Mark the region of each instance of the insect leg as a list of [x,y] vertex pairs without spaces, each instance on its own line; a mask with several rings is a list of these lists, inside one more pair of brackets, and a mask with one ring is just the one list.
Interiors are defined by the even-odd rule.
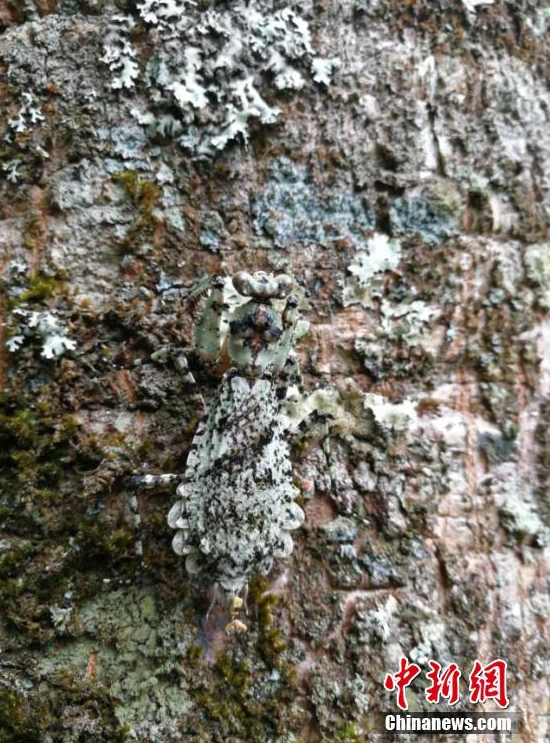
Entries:
[[142,522],[140,513],[138,500],[135,492],[131,492],[127,494],[128,503],[132,518],[134,533],[135,553],[138,566],[138,572],[142,575],[144,568],[143,535]]
[[303,388],[298,357],[292,350],[288,356],[284,365],[277,378],[277,396],[279,400],[284,401],[287,397],[290,388],[296,388],[296,390],[302,397]]
[[224,299],[224,293],[225,279],[220,276],[213,276],[210,292],[201,318],[195,329],[195,348],[200,358],[214,364],[220,356],[222,337],[222,324],[224,312],[227,308]]
[[137,494],[144,489],[151,489],[157,487],[167,486],[182,480],[182,475],[174,474],[167,474],[163,475],[154,475],[132,476],[129,478],[127,486],[128,491],[127,498],[129,508],[132,518],[134,533],[136,561],[137,559],[139,573],[143,574],[144,566],[143,529]]
[[144,360],[140,359],[134,362],[128,368],[132,369],[144,365],[145,363],[152,362],[163,364],[171,360],[183,381],[183,390],[190,399],[197,420],[201,420],[205,416],[206,409],[203,397],[200,393],[199,388],[189,367],[187,359],[183,349],[173,346],[166,346],[157,350]]
[[188,362],[183,349],[173,346],[168,346],[160,348],[149,356],[141,359],[137,359],[130,364],[122,366],[116,366],[115,369],[135,370],[151,362],[163,364],[170,360],[174,365],[181,377],[184,383],[184,390],[190,398],[195,412],[195,416],[199,421],[204,415],[206,410],[204,401],[198,387],[193,375],[189,368]]
[[174,364],[184,383],[184,390],[190,399],[194,409],[196,421],[200,421],[206,414],[206,406],[196,381],[192,373],[189,368],[186,356],[181,350],[174,349],[173,354]]
[[[135,550],[140,572],[144,569],[142,525],[137,494],[143,490],[179,484],[184,480],[184,474],[163,474],[161,475],[135,475],[129,478],[127,485],[129,493],[128,499],[133,521],[135,536]],[[205,404],[192,374],[189,369],[187,360],[182,350],[173,347],[161,348],[150,356],[151,360],[157,362],[165,362],[168,358],[172,359],[174,364],[184,381],[185,389],[191,400],[195,414],[195,422],[205,416]]]
[[159,487],[165,487],[172,484],[181,482],[183,475],[179,474],[165,474],[161,475],[153,475],[133,476],[129,478],[128,485],[128,489],[131,491],[138,491],[142,489],[151,489]]
[[287,300],[285,308],[282,314],[282,319],[283,331],[278,346],[277,355],[272,366],[276,372],[284,369],[287,360],[291,352],[296,326],[299,318],[298,305],[298,298],[294,295],[290,295]]
[[219,583],[216,582],[214,585],[214,591],[212,600],[205,615],[205,621],[207,621],[213,608],[215,605],[219,597]]
[[244,586],[243,590],[243,594],[242,598],[243,602],[243,610],[245,614],[248,614],[248,603],[249,587],[248,583]]

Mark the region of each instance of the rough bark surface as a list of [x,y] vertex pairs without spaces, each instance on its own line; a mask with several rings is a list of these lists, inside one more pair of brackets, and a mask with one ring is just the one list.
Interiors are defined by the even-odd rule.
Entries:
[[[507,659],[511,707],[522,722],[518,742],[550,741],[549,535],[550,423],[550,168],[549,11],[544,3],[465,0],[323,0],[301,4],[249,2],[265,14],[291,7],[309,24],[316,53],[341,60],[329,84],[312,80],[298,58],[305,82],[298,90],[277,90],[266,71],[257,70],[256,88],[279,114],[272,124],[250,118],[248,147],[238,138],[212,157],[200,161],[168,136],[151,136],[132,113],[153,100],[142,73],[158,41],[130,0],[0,0],[0,269],[2,273],[0,343],[0,742],[9,743],[99,741],[348,742],[367,740],[372,713],[396,708],[381,682],[403,654],[426,668],[428,659],[458,663],[466,676],[474,660]],[[298,346],[306,386],[331,384],[339,390],[338,416],[331,436],[337,494],[332,493],[318,436],[293,451],[297,484],[302,484],[306,523],[295,535],[295,552],[252,586],[247,633],[227,639],[222,631],[227,617],[219,608],[205,621],[209,595],[204,586],[192,585],[171,546],[166,516],[174,494],[147,492],[142,498],[146,575],[137,575],[133,533],[122,481],[128,473],[182,471],[193,428],[193,411],[172,368],[147,361],[137,369],[120,369],[168,344],[190,346],[194,316],[172,281],[188,286],[208,274],[242,270],[289,271],[297,280],[310,330]],[[113,89],[113,71],[103,59],[115,13],[131,17],[129,34],[139,75],[133,87]],[[229,19],[239,3],[199,1],[194,13],[212,8]],[[427,709],[420,678],[407,691],[410,710]],[[207,399],[217,382],[194,367]],[[257,63],[247,58],[244,75]]]

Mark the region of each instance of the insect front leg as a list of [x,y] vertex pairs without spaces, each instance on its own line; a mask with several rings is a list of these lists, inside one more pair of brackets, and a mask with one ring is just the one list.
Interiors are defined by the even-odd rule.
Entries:
[[[294,356],[292,348],[297,323],[299,318],[298,305],[298,299],[294,294],[288,297],[282,316],[283,331],[279,341],[277,353],[272,366],[275,373],[280,373],[284,370],[290,356]],[[299,366],[298,368],[298,376],[299,374]],[[294,357],[297,362],[297,358]]]
[[278,376],[276,384],[277,386],[277,397],[283,403],[289,396],[289,391],[292,389],[301,399],[303,395],[303,387],[298,357],[291,350]]
[[213,276],[210,293],[200,320],[195,329],[195,349],[199,357],[204,361],[214,364],[219,360],[222,343],[224,316],[227,306],[224,300],[224,293],[225,279],[220,276]]
[[161,475],[153,475],[131,476],[128,481],[128,488],[130,492],[137,492],[146,489],[150,489],[169,486],[169,485],[178,484],[182,481],[183,477],[181,474],[163,474]]
[[160,364],[165,364],[171,361],[182,380],[182,389],[186,396],[190,401],[194,410],[196,420],[199,421],[204,417],[206,410],[205,403],[195,379],[190,369],[186,354],[182,348],[175,346],[165,346],[155,351],[147,357],[138,359],[127,365],[119,366],[114,367],[117,369],[130,371],[139,369],[147,364],[152,362]]

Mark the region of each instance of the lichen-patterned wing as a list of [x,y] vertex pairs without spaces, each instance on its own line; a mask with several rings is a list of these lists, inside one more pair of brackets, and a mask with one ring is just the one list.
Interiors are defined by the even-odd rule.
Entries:
[[234,369],[226,373],[221,383],[216,401],[211,407],[209,415],[201,423],[193,441],[184,481],[177,489],[179,498],[168,514],[168,524],[178,530],[173,541],[174,550],[181,555],[187,555],[186,566],[191,574],[204,570],[226,590],[233,593],[245,587],[254,572],[269,572],[274,557],[289,556],[293,546],[290,531],[299,527],[304,518],[303,511],[294,501],[299,492],[292,483],[291,463],[280,417],[280,406],[273,381],[268,374],[256,379],[247,379]]

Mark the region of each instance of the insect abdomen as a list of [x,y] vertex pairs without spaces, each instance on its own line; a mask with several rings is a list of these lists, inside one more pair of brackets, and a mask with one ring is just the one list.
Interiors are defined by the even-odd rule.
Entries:
[[253,572],[266,572],[270,569],[273,557],[289,555],[292,549],[290,530],[297,528],[304,518],[303,511],[293,502],[298,492],[292,484],[288,447],[282,432],[275,386],[269,377],[250,380],[231,371],[222,379],[217,399],[196,434],[185,477],[186,482],[177,491],[182,496],[169,513],[169,524],[179,529],[173,541],[175,552],[188,555],[186,564],[191,573],[207,567],[209,574],[227,590],[236,591],[243,587]]

